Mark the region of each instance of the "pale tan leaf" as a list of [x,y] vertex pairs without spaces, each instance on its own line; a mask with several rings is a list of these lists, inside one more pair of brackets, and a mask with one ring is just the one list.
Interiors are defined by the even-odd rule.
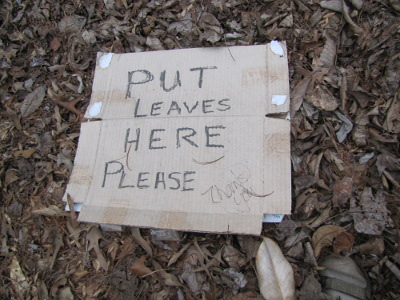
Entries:
[[12,260],[11,264],[9,266],[10,272],[10,276],[9,274],[12,283],[15,289],[18,293],[20,295],[21,299],[25,297],[23,296],[28,289],[30,284],[29,283],[23,272],[17,259],[14,257]]
[[101,232],[100,231],[97,226],[93,226],[89,231],[86,236],[87,240],[89,244],[88,247],[88,252],[92,249],[94,249],[96,253],[97,257],[98,260],[102,268],[106,271],[108,270],[108,264],[99,246],[99,241],[100,239],[104,239]]
[[18,150],[14,152],[14,156],[15,158],[19,158],[21,157],[26,158],[26,159],[31,157],[32,155],[32,154],[37,150],[32,148],[30,149],[22,150]]
[[335,238],[341,233],[347,231],[342,227],[334,225],[326,225],[317,229],[314,233],[312,237],[312,244],[314,249],[314,253],[315,257],[319,256],[321,251],[325,246],[329,246],[332,245],[334,238]]
[[256,263],[259,286],[261,293],[266,300],[295,300],[295,286],[293,269],[282,253],[278,245],[272,240],[268,238],[263,238],[263,241],[258,251],[256,258]]
[[50,206],[45,208],[34,210],[33,209],[32,214],[45,216],[49,217],[56,216],[68,216],[68,213],[58,207],[54,205],[50,205]]

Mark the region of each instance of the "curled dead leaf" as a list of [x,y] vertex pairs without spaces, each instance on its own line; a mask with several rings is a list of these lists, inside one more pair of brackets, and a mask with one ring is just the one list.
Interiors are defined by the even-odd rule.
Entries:
[[347,232],[341,232],[336,238],[333,244],[334,254],[336,254],[336,255],[343,251],[349,251],[353,247],[354,241],[355,240],[354,237],[351,233]]
[[272,240],[268,238],[263,238],[263,241],[260,246],[256,258],[257,275],[261,294],[266,300],[290,300],[295,299],[295,290],[294,273],[292,267],[282,253],[278,245]]
[[342,227],[334,225],[326,225],[317,229],[314,233],[312,237],[312,245],[314,249],[314,253],[315,257],[319,256],[321,251],[325,246],[329,246],[332,245],[334,239],[341,233],[347,231]]

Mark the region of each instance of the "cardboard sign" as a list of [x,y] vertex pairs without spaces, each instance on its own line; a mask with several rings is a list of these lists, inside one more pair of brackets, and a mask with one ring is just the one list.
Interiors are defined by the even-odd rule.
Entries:
[[74,167],[66,192],[76,202],[83,204],[79,217],[79,221],[192,231],[260,234],[264,214],[289,214],[291,209],[290,123],[284,118],[289,110],[289,91],[286,49],[284,43],[274,42],[269,45],[177,50],[124,54],[98,53],[92,96],[85,117],[94,120],[83,123]]

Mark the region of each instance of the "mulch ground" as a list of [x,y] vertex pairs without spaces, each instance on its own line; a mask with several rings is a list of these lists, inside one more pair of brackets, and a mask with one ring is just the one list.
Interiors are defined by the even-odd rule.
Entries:
[[155,231],[126,228],[116,232],[107,231],[94,224],[78,224],[71,214],[65,212],[62,197],[70,175],[79,138],[80,124],[90,98],[96,55],[98,51],[120,53],[198,47],[263,44],[275,40],[286,41],[289,54],[291,97],[291,126],[293,185],[293,211],[281,224],[264,224],[263,234],[277,241],[294,270],[298,299],[331,299],[321,291],[318,262],[328,255],[351,256],[366,273],[371,281],[373,299],[400,299],[399,207],[400,175],[399,143],[400,123],[399,81],[400,77],[400,0],[366,1],[271,0],[137,1],[115,0],[93,1],[10,1],[3,1],[0,10],[0,146],[0,180],[1,187],[0,210],[0,299],[260,299],[254,256],[262,238],[246,236],[182,233],[178,241],[159,241],[154,235]]

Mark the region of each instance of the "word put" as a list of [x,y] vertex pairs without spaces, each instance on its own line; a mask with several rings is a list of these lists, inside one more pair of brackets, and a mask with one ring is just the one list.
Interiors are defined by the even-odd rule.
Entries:
[[[133,85],[138,85],[145,84],[154,80],[154,75],[148,70],[136,70],[128,72],[128,81],[126,94],[125,99],[131,98],[131,90]],[[177,87],[181,87],[182,85],[180,71],[178,70],[176,71],[173,83],[168,88],[166,85],[166,80],[167,74],[166,69],[160,73],[159,81],[160,79],[160,86],[164,92],[169,92],[173,90]],[[198,79],[198,88],[203,88],[203,78],[205,70],[212,70],[218,68],[215,66],[208,66],[206,67],[200,67],[190,68],[190,71],[197,73]]]

